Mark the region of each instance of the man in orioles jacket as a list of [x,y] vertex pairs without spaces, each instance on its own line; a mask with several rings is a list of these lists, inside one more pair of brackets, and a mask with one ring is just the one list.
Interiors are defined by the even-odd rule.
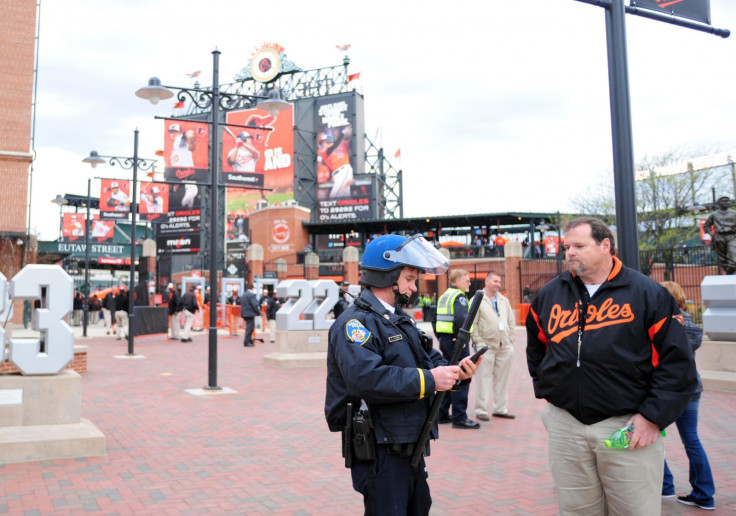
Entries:
[[[536,397],[549,401],[541,416],[548,433],[548,452],[561,514],[616,514],[645,515],[660,514],[664,451],[660,430],[674,422],[685,408],[697,385],[693,353],[688,344],[676,302],[667,291],[653,280],[625,266],[616,258],[614,237],[603,221],[590,217],[581,217],[570,222],[565,229],[565,252],[569,271],[558,276],[543,287],[533,301],[527,321],[527,359]],[[631,423],[635,426],[630,446],[624,450],[606,448],[603,443],[614,431]]]

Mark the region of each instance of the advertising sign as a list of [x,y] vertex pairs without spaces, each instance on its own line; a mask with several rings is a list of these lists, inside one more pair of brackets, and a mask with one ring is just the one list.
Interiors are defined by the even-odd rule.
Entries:
[[209,128],[207,123],[166,119],[164,126],[164,160],[165,164],[164,175],[164,180],[174,182],[181,181],[191,181],[201,183],[210,183],[211,179],[209,171]]
[[90,239],[95,242],[103,243],[107,242],[108,243],[113,241],[115,222],[110,220],[103,220],[99,218],[99,215],[94,215],[91,221],[91,228]]
[[140,200],[138,203],[138,210],[141,219],[150,221],[161,220],[168,217],[169,205],[169,185],[165,183],[140,182]]
[[710,0],[631,0],[630,4],[635,7],[660,12],[664,14],[691,19],[708,24],[711,24],[710,13]]
[[81,213],[63,213],[62,232],[62,241],[67,242],[71,242],[84,239],[84,232],[86,215]]
[[114,179],[101,179],[101,190],[99,200],[99,209],[102,217],[108,219],[123,220],[127,218],[130,211],[131,195],[131,182]]
[[[279,112],[275,115],[260,109],[252,109],[228,112],[226,116],[227,124],[234,124],[224,127],[222,138],[222,162],[223,182],[228,185],[245,188],[252,187],[273,189],[265,194],[267,199],[272,202],[293,199],[294,109],[291,105],[288,109]],[[257,198],[262,196],[256,191]]]
[[355,111],[354,100],[352,96],[339,95],[339,96],[318,99],[315,104],[317,118],[316,123],[317,174],[318,182],[318,200],[334,199],[344,197],[351,197],[351,185],[354,181],[355,155],[353,139],[354,129],[354,115]]
[[157,236],[156,240],[157,246],[157,253],[159,256],[167,254],[199,253],[201,249],[199,233],[192,233],[183,236],[161,235]]
[[359,141],[363,132],[362,118],[355,93],[319,98],[315,103],[316,158],[317,162],[317,221],[321,222],[369,219],[374,218],[374,210],[371,202],[373,186],[370,178],[358,173],[363,167]]

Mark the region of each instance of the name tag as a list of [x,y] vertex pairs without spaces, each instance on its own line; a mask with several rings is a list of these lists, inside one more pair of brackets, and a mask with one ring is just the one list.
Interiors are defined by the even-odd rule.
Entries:
[[390,342],[395,342],[401,340],[402,340],[403,336],[399,334],[400,335],[394,335],[389,337],[388,340]]
[[499,321],[499,329],[500,331],[504,331],[504,323],[501,321]]

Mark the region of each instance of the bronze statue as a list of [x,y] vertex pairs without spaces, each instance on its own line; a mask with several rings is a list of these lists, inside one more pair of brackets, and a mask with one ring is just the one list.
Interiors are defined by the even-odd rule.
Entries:
[[711,235],[713,248],[716,253],[718,266],[724,270],[726,274],[733,274],[736,270],[736,211],[730,209],[731,201],[729,197],[724,196],[717,199],[718,210],[710,214],[705,223],[704,231]]

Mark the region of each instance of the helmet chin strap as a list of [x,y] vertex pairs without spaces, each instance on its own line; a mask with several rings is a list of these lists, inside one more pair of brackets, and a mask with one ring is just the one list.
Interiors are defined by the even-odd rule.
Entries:
[[400,292],[397,283],[394,283],[392,287],[395,298],[397,303],[402,307],[408,305],[410,299],[407,295]]

